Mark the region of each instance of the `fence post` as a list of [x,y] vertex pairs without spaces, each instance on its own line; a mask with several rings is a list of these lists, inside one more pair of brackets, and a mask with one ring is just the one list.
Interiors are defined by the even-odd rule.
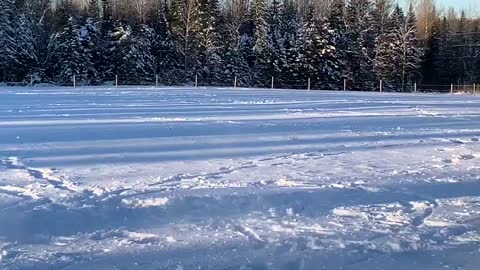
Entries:
[[158,74],[156,74],[155,81],[155,87],[158,88],[158,84],[159,80]]
[[415,81],[414,86],[414,93],[417,93],[417,84]]
[[346,91],[347,87],[347,79],[344,79],[344,85],[343,90]]
[[312,79],[308,78],[308,91],[312,90],[311,89],[311,80]]
[[118,75],[115,75],[115,87],[118,88]]
[[380,80],[380,93],[384,92],[383,91],[383,80]]
[[195,88],[199,87],[198,86],[198,75],[195,75]]
[[30,80],[30,86],[33,87],[33,81],[34,83],[33,75],[29,76],[31,77]]
[[73,87],[76,88],[76,77],[77,76],[73,75]]
[[451,87],[450,94],[453,94],[454,89],[454,85],[452,82]]
[[473,93],[475,96],[476,92],[476,85],[474,82],[473,87]]
[[237,76],[235,76],[234,81],[234,88],[238,87],[237,86]]
[[272,75],[271,84],[271,89],[274,89],[274,78]]

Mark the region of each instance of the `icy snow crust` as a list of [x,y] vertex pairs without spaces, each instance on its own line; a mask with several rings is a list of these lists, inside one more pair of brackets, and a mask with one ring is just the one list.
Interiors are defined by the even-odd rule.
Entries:
[[478,269],[480,256],[480,98],[471,96],[252,90],[241,89],[61,88],[0,88],[0,269],[344,269]]

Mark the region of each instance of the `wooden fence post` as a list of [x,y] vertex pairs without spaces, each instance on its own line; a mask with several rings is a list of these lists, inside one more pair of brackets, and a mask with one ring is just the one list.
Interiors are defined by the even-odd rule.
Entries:
[[195,75],[195,88],[199,87],[198,86],[198,75]]
[[271,89],[274,89],[274,78],[272,75],[271,82]]
[[118,75],[115,75],[115,87],[118,88]]
[[158,74],[156,74],[155,79],[155,87],[158,88],[159,79]]
[[452,83],[451,85],[450,94],[453,94],[454,88],[454,84]]
[[414,93],[417,93],[417,84],[415,81],[414,86]]
[[77,76],[73,75],[73,87],[76,88],[76,77]]
[[347,79],[344,79],[344,83],[343,90],[346,91],[347,87]]
[[237,86],[237,76],[235,76],[234,83],[234,88],[238,87]]
[[311,88],[311,80],[312,79],[308,78],[308,89],[310,92]]

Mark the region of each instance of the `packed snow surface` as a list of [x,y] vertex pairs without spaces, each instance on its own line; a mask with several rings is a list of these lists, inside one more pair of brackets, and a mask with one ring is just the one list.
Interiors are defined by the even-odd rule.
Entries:
[[480,260],[480,97],[465,95],[442,95],[234,89],[122,88],[100,88],[0,88],[0,269],[143,269],[223,269],[228,270],[305,269],[478,269]]

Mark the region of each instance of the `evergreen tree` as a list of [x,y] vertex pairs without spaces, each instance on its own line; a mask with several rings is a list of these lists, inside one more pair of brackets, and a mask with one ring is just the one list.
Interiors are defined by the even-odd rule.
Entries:
[[262,60],[264,69],[263,70],[263,74],[259,74],[259,78],[262,78],[262,82],[266,82],[273,77],[277,82],[277,86],[282,86],[282,80],[281,76],[286,67],[286,52],[284,46],[284,36],[282,32],[282,21],[284,14],[283,7],[278,0],[273,0],[266,13],[266,16],[268,45],[265,49],[262,55],[266,58]]
[[68,21],[67,26],[56,36],[55,45],[56,57],[57,61],[54,67],[56,71],[55,76],[56,80],[63,83],[71,83],[74,75],[78,82],[88,82],[88,80],[95,72],[94,66],[91,61],[92,57],[91,52],[88,48],[85,48],[83,43],[84,38],[78,18],[71,17]]
[[252,15],[254,26],[254,39],[253,54],[255,58],[255,62],[254,66],[255,72],[255,80],[258,85],[266,85],[270,80],[271,76],[271,67],[270,63],[271,53],[269,46],[268,25],[266,21],[267,1],[265,0],[254,0],[252,8]]
[[446,17],[444,16],[440,24],[439,31],[439,36],[438,40],[439,44],[439,48],[437,57],[435,59],[435,64],[440,84],[449,84],[454,82],[455,70],[454,48],[452,42],[451,38],[451,34],[449,31],[450,25]]
[[283,45],[285,63],[280,76],[279,81],[282,86],[291,87],[299,87],[304,85],[304,81],[301,81],[298,59],[303,43],[299,40],[301,29],[297,3],[293,0],[284,0],[283,7],[283,14],[281,22],[281,34],[283,42],[282,47]]
[[341,77],[348,80],[348,73],[346,67],[347,59],[347,55],[346,51],[348,47],[347,33],[347,29],[345,21],[345,0],[333,0],[331,4],[329,17],[328,19],[331,30],[331,34],[336,47],[336,54],[338,61],[338,72],[342,75]]
[[[39,65],[39,56],[36,49],[36,40],[34,34],[33,22],[28,18],[26,14],[21,14],[19,17],[17,26],[15,30],[16,35],[15,38],[17,65],[16,70],[17,80],[21,80],[28,79],[30,82],[30,77],[35,75],[37,73]],[[35,81],[42,80],[42,78],[33,78]]]
[[166,84],[174,84],[177,80],[177,74],[178,70],[174,38],[172,33],[171,24],[170,12],[167,1],[163,1],[158,8],[155,20],[154,27],[157,39],[153,44],[153,54],[156,60],[156,73],[158,74],[160,81]]
[[0,81],[6,81],[8,73],[12,70],[13,66],[18,62],[16,51],[15,34],[15,8],[13,0],[2,0],[0,3],[0,70],[3,74],[0,74]]
[[374,22],[371,16],[372,8],[368,0],[351,0],[347,7],[346,14],[347,27],[346,36],[346,41],[347,45],[345,50],[346,58],[346,62],[345,67],[347,78],[352,83],[348,84],[354,88],[364,90],[370,90],[374,89],[378,77],[374,71],[374,64],[376,48],[375,39],[376,35],[373,27]]
[[378,75],[384,82],[384,90],[392,90],[401,86],[403,77],[403,72],[398,70],[399,67],[404,67],[403,62],[404,52],[402,49],[402,29],[406,23],[404,14],[400,7],[397,5],[388,24],[384,34],[380,39],[377,56],[375,60],[375,67]]
[[377,38],[384,35],[387,29],[386,28],[388,25],[392,11],[393,7],[392,0],[375,0],[372,11],[371,10],[372,24],[373,31],[374,31]]
[[438,58],[440,51],[440,31],[439,29],[440,25],[440,21],[438,18],[433,24],[431,28],[431,33],[424,42],[424,46],[425,48],[422,59],[421,66],[422,81],[426,83],[432,84],[439,81],[438,70],[436,67],[436,63],[438,62]]
[[401,80],[400,91],[406,91],[413,90],[413,83],[417,82],[420,78],[420,69],[421,65],[422,53],[421,49],[418,44],[416,22],[415,14],[412,3],[410,5],[409,10],[407,15],[407,19],[404,25],[400,30],[401,46],[401,76],[402,74]]
[[90,57],[89,62],[93,64],[93,66],[90,70],[88,76],[89,80],[94,80],[99,79],[99,72],[97,71],[101,69],[102,63],[98,61],[102,59],[102,58],[99,46],[102,44],[100,37],[100,32],[98,28],[99,25],[92,16],[85,19],[85,22],[81,28],[79,34],[83,50],[86,55]]
[[301,77],[305,83],[308,79],[312,79],[312,84],[318,87],[330,87],[337,83],[340,76],[338,69],[338,61],[335,54],[336,50],[333,38],[330,34],[329,23],[325,19],[321,22],[315,19],[314,8],[311,6],[307,12],[305,20],[302,27],[301,33],[302,47],[300,50],[298,62]]
[[197,46],[195,49],[196,56],[198,60],[197,74],[200,76],[205,83],[209,84],[221,81],[222,65],[222,59],[221,54],[222,48],[220,27],[222,19],[220,14],[217,0],[198,0],[199,15],[198,20],[194,29],[195,33],[195,43]]
[[183,70],[183,76],[184,81],[192,81],[196,74],[196,70],[199,66],[199,64],[196,52],[198,45],[196,42],[195,29],[199,29],[199,4],[198,0],[171,0],[172,26],[172,31],[174,35],[175,45],[178,54],[177,58]]
[[125,81],[131,83],[142,83],[150,81],[154,78],[155,70],[155,59],[152,52],[153,45],[152,47],[151,40],[156,40],[154,30],[145,25],[131,26],[125,23],[122,23],[117,26],[112,34],[116,41],[116,44],[114,54],[114,67],[115,73],[121,81]]
[[96,67],[99,77],[105,80],[113,80],[117,72],[117,68],[116,64],[118,63],[115,53],[117,50],[118,43],[115,34],[115,28],[120,24],[113,19],[112,12],[109,0],[102,0],[101,4],[102,8],[101,17],[98,27],[98,37],[99,35],[98,44],[98,61],[96,61]]

